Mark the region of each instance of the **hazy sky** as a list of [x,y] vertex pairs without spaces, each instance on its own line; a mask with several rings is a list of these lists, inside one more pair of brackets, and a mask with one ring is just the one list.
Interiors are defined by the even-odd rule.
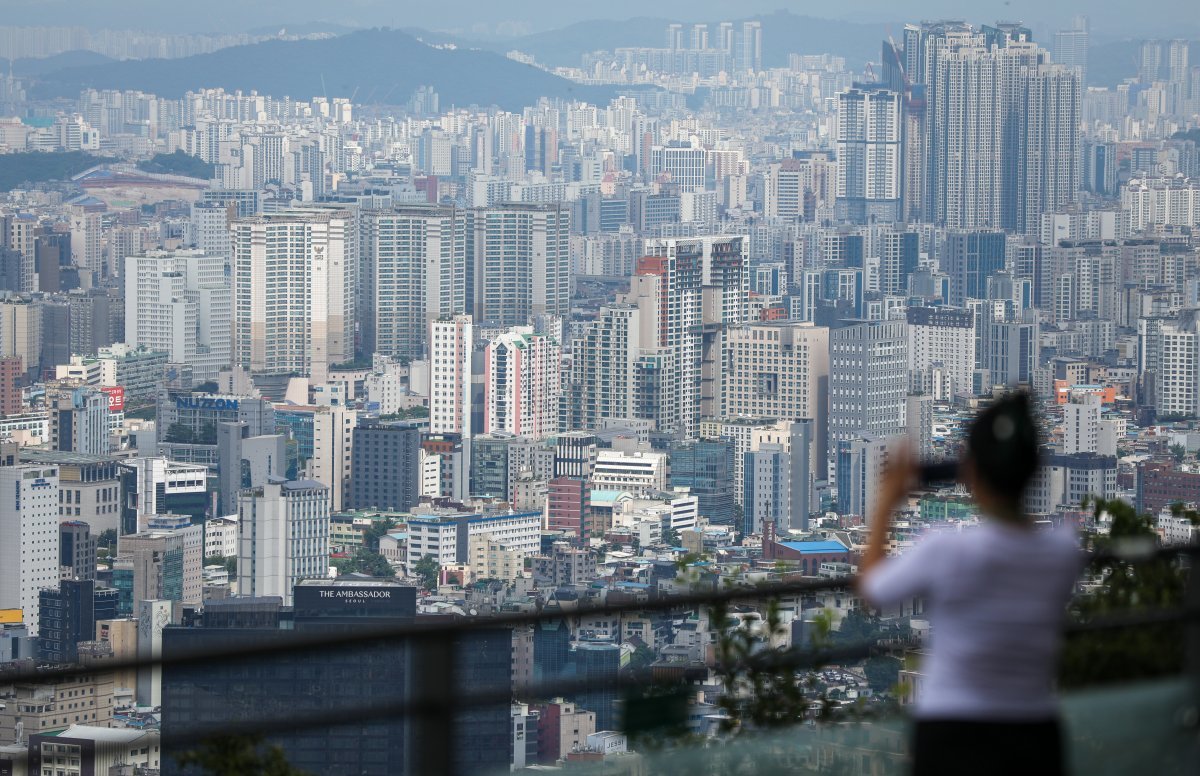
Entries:
[[1085,12],[1091,17],[1096,40],[1143,36],[1196,36],[1200,23],[1196,0],[1155,0],[1092,2],[1081,0],[970,0],[827,0],[823,2],[775,0],[465,0],[267,0],[203,0],[191,3],[174,0],[0,0],[0,24],[35,25],[80,25],[92,27],[133,28],[191,32],[244,31],[250,28],[320,21],[356,26],[415,26],[467,33],[537,32],[592,18],[620,19],[648,15],[691,21],[710,21],[785,8],[799,14],[851,20],[898,22],[956,15],[977,22],[1016,18],[1044,31],[1062,26],[1076,13]]

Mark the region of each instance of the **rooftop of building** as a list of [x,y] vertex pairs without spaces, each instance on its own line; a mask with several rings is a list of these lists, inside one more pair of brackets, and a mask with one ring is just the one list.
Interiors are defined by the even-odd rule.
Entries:
[[439,510],[426,513],[414,513],[408,520],[409,525],[439,523],[453,523],[463,519],[469,522],[481,522],[491,520],[522,518],[541,518],[543,513],[539,511],[523,512],[487,512],[477,513],[469,511],[465,512],[457,510]]
[[803,553],[825,553],[848,552],[848,547],[837,541],[783,541],[778,544],[792,550]]
[[30,448],[23,448],[18,455],[22,462],[57,465],[87,465],[105,463],[116,463],[118,459],[113,456]]
[[72,725],[57,734],[59,738],[92,740],[98,742],[124,744],[132,744],[141,740],[148,736],[158,736],[157,731],[150,731],[125,728],[111,728],[81,725]]
[[297,582],[296,587],[409,587],[395,580],[352,573],[331,579],[305,579]]

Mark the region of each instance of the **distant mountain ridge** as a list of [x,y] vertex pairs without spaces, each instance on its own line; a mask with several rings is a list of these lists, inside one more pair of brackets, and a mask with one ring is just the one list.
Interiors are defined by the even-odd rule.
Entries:
[[[14,75],[18,77],[36,77],[67,68],[84,67],[93,67],[118,61],[99,53],[87,50],[76,50],[61,53],[42,58],[19,58],[12,62],[12,70]],[[0,64],[4,65],[5,75],[8,69],[8,60],[0,58]]]
[[74,97],[81,88],[137,89],[176,99],[189,90],[220,87],[302,99],[315,96],[350,97],[361,103],[403,103],[420,85],[432,85],[439,93],[443,106],[494,105],[513,110],[535,103],[540,96],[605,101],[615,93],[611,88],[581,86],[539,69],[509,59],[495,52],[474,49],[433,47],[400,30],[372,29],[321,40],[267,41],[179,59],[131,60],[81,67],[71,67],[44,74],[34,88],[37,95]]

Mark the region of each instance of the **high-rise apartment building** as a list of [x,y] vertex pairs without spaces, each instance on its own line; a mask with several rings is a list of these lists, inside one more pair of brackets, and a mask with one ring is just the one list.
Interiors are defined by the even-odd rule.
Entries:
[[1157,361],[1157,372],[1155,380],[1155,408],[1160,417],[1190,417],[1200,415],[1200,328],[1197,321],[1198,313],[1194,310],[1186,310],[1176,320],[1159,322],[1156,335],[1147,345],[1155,351],[1152,360]]
[[[774,418],[787,421],[813,420],[818,428],[826,428],[829,409],[830,355],[830,329],[809,323],[776,322],[749,324],[728,329],[725,336],[726,364],[721,416],[732,418],[741,417]],[[823,461],[825,449],[823,441],[818,444],[817,456]]]
[[716,342],[723,330],[747,321],[749,280],[748,258],[749,240],[743,236],[719,235],[709,237],[649,240],[647,244],[648,257],[641,258],[627,302],[649,297],[657,300],[657,312],[652,320],[657,327],[656,344],[667,352],[674,361],[674,369],[663,382],[664,389],[677,397],[674,419],[659,429],[697,436],[702,405],[719,402],[721,374],[719,352]]
[[366,211],[362,217],[362,237],[361,317],[365,324],[362,333],[362,351],[409,359],[423,358],[428,354],[427,339],[431,322],[442,316],[468,313],[469,269],[466,248],[466,212],[455,207],[401,207],[383,211]]
[[275,480],[262,487],[244,491],[239,502],[240,537],[237,569],[239,594],[247,596],[280,596],[285,606],[292,606],[294,586],[302,579],[325,578],[329,567],[329,491],[324,485],[310,480],[288,481]]
[[80,387],[49,396],[50,443],[52,449],[63,452],[73,452],[91,455],[105,455],[110,451],[109,404],[110,400],[108,394],[91,387]]
[[901,94],[884,88],[859,86],[839,93],[837,99],[837,214],[840,219],[860,223],[873,221],[892,222],[900,219],[902,146]]
[[908,368],[906,323],[902,320],[855,322],[830,332],[829,379],[829,455],[836,457],[839,442],[866,437],[883,438],[903,434],[905,430],[905,402]]
[[924,154],[924,212],[927,219],[955,229],[999,228],[1027,233],[1037,230],[1041,212],[1064,208],[1076,201],[1080,175],[1079,132],[1081,100],[1079,72],[1070,67],[1050,64],[1048,53],[1032,42],[1027,29],[1004,24],[976,31],[963,23],[923,24],[911,41],[917,48],[917,77],[909,80],[924,86],[927,109],[920,152]]
[[30,635],[37,636],[39,629],[39,590],[57,586],[59,575],[59,489],[57,468],[37,465],[16,465],[0,467],[0,521],[0,608],[21,610]]
[[885,294],[908,294],[908,282],[913,272],[917,270],[920,258],[920,235],[914,231],[903,231],[889,230],[883,234],[880,255],[879,290]]
[[[658,315],[658,295],[651,293],[638,295],[634,303],[616,303],[603,306],[596,317],[575,341],[572,354],[570,382],[563,394],[563,428],[596,429],[607,418],[639,418],[653,421],[658,429],[668,429],[676,420],[677,393],[674,388],[674,352],[659,346]],[[634,286],[647,282],[635,277]]]
[[909,391],[930,394],[936,401],[950,401],[956,396],[971,394],[973,385],[973,373],[976,367],[976,331],[974,313],[970,310],[945,307],[908,307],[907,312],[907,347]]
[[468,309],[479,324],[507,326],[528,324],[533,316],[548,314],[562,317],[568,315],[570,287],[569,281],[570,259],[569,252],[570,208],[560,204],[513,204],[470,210],[467,215]]
[[9,249],[18,252],[17,278],[17,291],[30,292],[39,291],[35,251],[37,238],[40,227],[39,219],[34,215],[26,213],[17,213],[7,217],[3,221],[7,227],[6,244]]
[[745,21],[737,32],[733,33],[733,52],[735,69],[742,71],[752,70],[756,72],[762,69],[762,24],[758,21]]
[[309,464],[309,477],[328,487],[330,508],[333,513],[343,511],[349,504],[353,454],[353,434],[358,422],[358,411],[344,407],[322,407],[313,415],[313,455]]
[[40,378],[42,366],[42,300],[25,297],[11,297],[0,301],[0,357],[19,357],[26,373]]
[[430,327],[430,432],[436,434],[448,433],[459,434],[468,439],[472,434],[474,407],[472,387],[472,374],[476,329],[471,315],[459,315],[434,321]]
[[419,501],[420,429],[414,425],[402,422],[381,422],[373,419],[362,421],[353,429],[350,486],[350,507],[356,509],[378,509],[402,512],[411,510]]
[[132,348],[144,347],[149,350],[168,353],[171,363],[191,366],[194,381],[200,382],[215,380],[220,370],[228,367],[232,359],[232,299],[227,256],[199,251],[150,252],[124,258],[125,300],[125,342]]
[[352,210],[313,207],[292,209],[236,221],[233,226],[233,319],[235,363],[256,372],[293,373],[307,376],[317,383],[326,381],[330,367],[353,359],[357,268],[359,259],[358,228]]
[[949,304],[956,307],[965,307],[968,299],[985,299],[987,279],[1004,268],[1006,259],[1006,235],[999,231],[954,231],[947,234],[941,259],[941,269],[950,278]]
[[541,438],[557,432],[561,397],[561,347],[556,336],[536,332],[531,325],[513,328],[493,338],[484,349],[484,386],[483,433],[504,432],[536,438]]
[[192,205],[191,220],[191,241],[197,250],[207,255],[223,257],[227,263],[232,259],[233,248],[231,224],[240,215],[236,203],[199,201]]
[[1084,16],[1076,16],[1070,29],[1056,31],[1054,37],[1053,58],[1054,62],[1075,70],[1079,75],[1081,86],[1085,89],[1087,85],[1088,55],[1090,40],[1090,27],[1088,18]]

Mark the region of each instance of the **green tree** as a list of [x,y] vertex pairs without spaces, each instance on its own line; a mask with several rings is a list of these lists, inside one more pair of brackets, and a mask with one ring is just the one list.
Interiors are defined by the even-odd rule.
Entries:
[[307,772],[298,769],[288,764],[284,751],[278,745],[264,744],[262,736],[254,735],[231,735],[210,739],[197,748],[174,755],[180,767],[196,766],[212,776],[226,776],[233,773],[242,776],[310,776]]
[[[1060,680],[1063,687],[1076,687],[1111,681],[1127,681],[1176,673],[1182,670],[1184,657],[1184,625],[1178,622],[1080,632],[1067,640],[1061,661]],[[1076,599],[1072,606],[1072,619],[1085,623],[1094,618],[1183,606],[1187,574],[1178,558],[1156,556],[1136,560],[1107,557],[1091,569],[1100,582],[1091,592]],[[1123,501],[1096,500],[1090,504],[1097,519],[1106,514],[1111,519],[1109,536],[1097,536],[1092,539],[1093,549],[1102,552],[1114,549],[1117,543],[1131,541],[1151,544],[1157,541],[1153,516],[1139,513]],[[1176,513],[1196,523],[1200,520],[1195,511],[1176,507]]]
[[235,578],[237,574],[237,556],[229,556],[213,555],[205,558],[204,563],[205,566],[214,565],[219,565],[224,567],[231,579]]
[[215,166],[183,151],[176,151],[170,154],[155,154],[151,159],[138,162],[136,166],[141,170],[152,173],[161,174],[173,174],[205,179],[209,179],[214,176]]
[[830,634],[832,643],[839,646],[854,646],[877,641],[881,633],[880,619],[871,612],[858,608],[849,611],[842,619],[837,629]]
[[413,572],[417,577],[421,579],[423,587],[428,590],[436,590],[439,570],[439,565],[435,559],[431,554],[426,554],[414,564]]
[[1180,444],[1172,444],[1169,449],[1171,455],[1177,464],[1183,462],[1187,455],[1187,451],[1186,447]]
[[656,652],[643,644],[639,644],[630,657],[629,668],[636,671],[646,668],[657,659]]
[[727,731],[739,733],[797,724],[804,718],[809,702],[804,693],[804,685],[798,676],[795,668],[785,663],[777,664],[771,658],[782,655],[780,651],[766,647],[769,638],[782,633],[784,629],[777,599],[769,601],[763,622],[763,632],[759,634],[735,624],[725,603],[713,605],[710,610],[710,620],[720,632],[716,646],[717,667],[716,673],[723,686],[723,692],[716,705],[727,714],[721,725]]
[[397,521],[391,518],[384,518],[386,519],[373,521],[371,525],[363,531],[363,545],[369,550],[378,552],[381,538],[389,533],[398,524]]
[[99,164],[115,161],[111,158],[99,157],[78,151],[70,152],[23,152],[4,155],[4,163],[0,165],[0,191],[7,191],[24,184],[55,180],[63,180]]
[[338,570],[339,574],[360,573],[375,577],[393,578],[395,573],[387,559],[377,552],[361,547],[349,559],[338,559],[334,561],[334,565]]
[[415,406],[406,409],[402,409],[394,413],[387,414],[380,417],[381,420],[398,420],[423,419],[429,417],[429,409],[424,406]]
[[890,692],[899,682],[899,673],[901,666],[900,660],[894,657],[885,655],[879,655],[868,658],[865,662],[863,668],[869,687],[876,693]]

